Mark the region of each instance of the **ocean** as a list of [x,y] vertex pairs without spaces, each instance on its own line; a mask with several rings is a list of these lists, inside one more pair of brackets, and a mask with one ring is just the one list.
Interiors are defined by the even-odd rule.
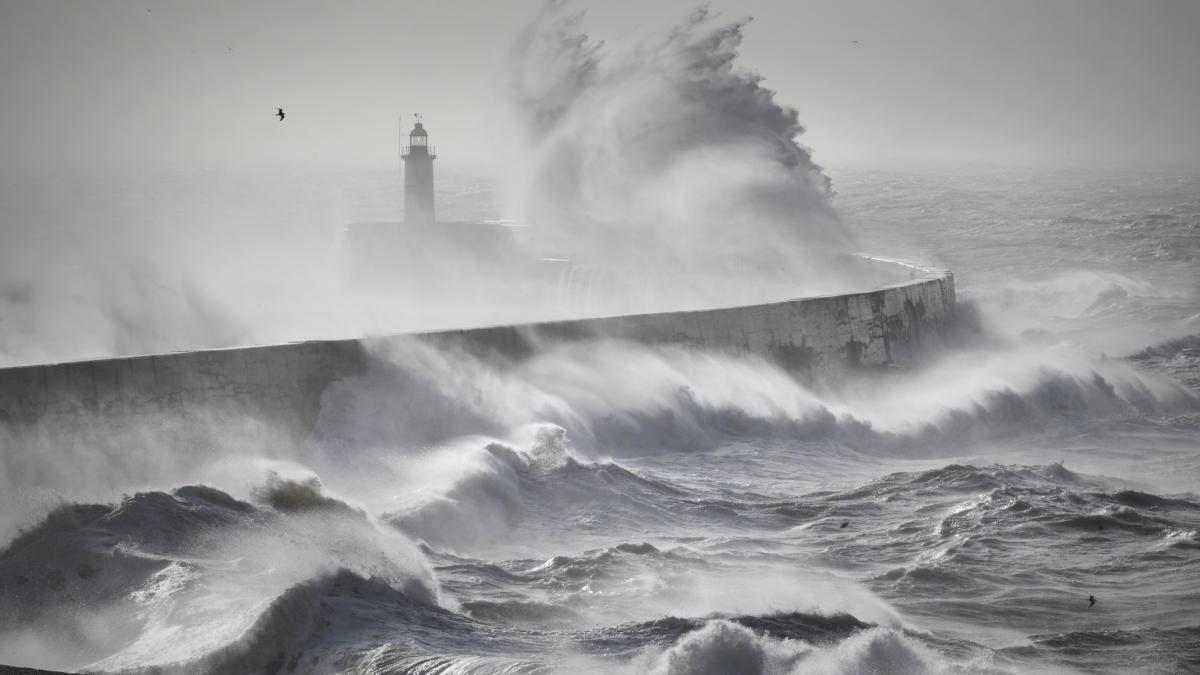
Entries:
[[[65,446],[8,430],[2,434],[6,515],[0,541],[0,664],[75,671],[249,673],[1189,673],[1200,668],[1200,172],[1143,169],[872,169],[831,166],[837,214],[863,251],[952,268],[969,329],[927,364],[834,388],[810,389],[764,361],[725,354],[614,342],[553,345],[523,361],[499,362],[413,343],[376,354],[391,367],[331,387],[313,433],[296,443],[251,419],[213,419],[200,441],[158,420],[118,435],[90,422]],[[121,313],[75,314],[81,341],[53,341],[54,320],[37,326],[48,342],[24,339],[10,325],[3,334],[10,362],[82,349],[96,356],[133,348],[221,346],[250,334],[241,328],[219,331],[216,308],[202,321],[145,322]],[[387,208],[355,199],[393,178],[373,174],[320,183],[304,199],[351,207],[311,209],[313,223],[368,217]],[[494,187],[482,177],[448,175],[439,184],[439,207],[453,218],[495,217]],[[49,295],[9,285],[8,317]],[[153,301],[163,312],[194,296],[164,293]],[[169,206],[179,192],[150,190]],[[219,289],[201,305],[220,307]],[[84,337],[111,336],[84,349]]]

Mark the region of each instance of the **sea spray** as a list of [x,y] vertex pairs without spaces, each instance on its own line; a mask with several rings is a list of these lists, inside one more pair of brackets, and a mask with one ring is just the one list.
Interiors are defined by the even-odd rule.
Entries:
[[1071,419],[1119,419],[1132,415],[1177,415],[1200,410],[1198,397],[1163,375],[1138,370],[1125,360],[1085,358],[1064,346],[1046,347],[981,341],[980,345],[946,354],[922,369],[822,390],[809,388],[769,362],[752,356],[610,340],[589,340],[542,344],[537,353],[515,360],[412,339],[381,341],[371,347],[378,364],[364,375],[339,381],[327,393],[317,430],[326,445],[352,448],[443,447],[469,435],[506,439],[526,425],[550,424],[562,428],[581,458],[641,456],[710,450],[745,434],[844,442],[863,452],[903,456],[936,455],[974,441],[995,441],[1038,430],[1055,429]]
[[616,267],[651,288],[670,283],[680,302],[694,289],[687,276],[702,272],[734,284],[761,284],[786,278],[797,290],[808,280],[836,273],[826,256],[852,248],[853,239],[832,210],[830,180],[796,139],[803,131],[796,111],[777,102],[760,77],[735,65],[746,22],[724,20],[702,8],[660,37],[621,51],[593,40],[563,3],[551,3],[518,41],[514,51],[510,97],[522,145],[512,153],[514,206],[537,230],[544,243],[575,260]]

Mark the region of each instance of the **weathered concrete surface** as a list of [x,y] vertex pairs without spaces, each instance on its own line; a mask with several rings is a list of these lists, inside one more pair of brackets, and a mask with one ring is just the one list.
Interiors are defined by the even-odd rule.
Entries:
[[757,355],[775,362],[803,381],[819,385],[832,382],[855,371],[912,363],[920,351],[936,347],[955,311],[955,293],[952,275],[945,273],[928,278],[868,292],[709,310],[647,314],[430,333],[422,336],[442,344],[457,344],[473,352],[482,348],[519,358],[546,341],[597,338],[612,338]]
[[[754,354],[776,362],[802,380],[818,385],[828,383],[855,371],[911,364],[920,352],[937,346],[955,311],[955,288],[950,273],[914,269],[914,280],[873,291],[710,310],[649,314],[423,333],[415,337],[441,345],[458,346],[475,353],[490,352],[519,359],[547,341],[595,338],[610,338]],[[322,393],[333,381],[366,371],[370,360],[367,346],[356,339],[302,343],[0,369],[0,425],[22,425],[100,413],[106,416],[132,416],[215,408],[233,409],[304,428],[311,427],[319,412]],[[414,336],[372,338],[376,341],[407,340]]]
[[96,413],[129,416],[184,412],[205,407],[238,410],[290,422],[316,419],[321,393],[331,381],[365,369],[367,359],[362,345],[356,341],[326,341],[211,351],[205,351],[16,368],[0,370],[0,424],[29,424],[55,417],[73,417]]

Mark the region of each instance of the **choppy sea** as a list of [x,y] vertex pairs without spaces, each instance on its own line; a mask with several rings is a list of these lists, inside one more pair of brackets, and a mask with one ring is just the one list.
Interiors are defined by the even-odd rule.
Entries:
[[[253,673],[1183,673],[1200,671],[1200,173],[1171,171],[974,169],[885,171],[834,167],[835,207],[867,252],[949,267],[978,329],[928,364],[863,385],[813,391],[761,360],[610,342],[556,346],[518,363],[497,363],[412,343],[376,355],[390,367],[332,387],[312,436],[293,445],[251,420],[222,420],[201,448],[160,427],[61,446],[30,436],[1,432],[6,515],[0,541],[0,664],[75,671]],[[486,182],[457,177],[438,194],[445,213],[489,217],[492,191]]]

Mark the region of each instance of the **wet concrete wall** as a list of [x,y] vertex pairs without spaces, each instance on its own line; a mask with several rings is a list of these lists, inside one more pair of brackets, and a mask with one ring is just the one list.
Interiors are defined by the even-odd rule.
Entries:
[[479,353],[495,353],[507,358],[522,358],[547,341],[604,337],[749,354],[771,359],[803,381],[820,386],[857,372],[911,364],[926,350],[936,349],[955,312],[955,293],[952,275],[922,270],[918,279],[872,291],[712,310],[648,314],[425,333],[357,341],[321,341],[0,369],[0,425],[27,425],[59,419],[86,418],[97,412],[109,417],[185,413],[194,409],[233,409],[304,428],[312,427],[320,407],[321,395],[332,381],[367,371],[371,363],[370,343],[417,339]]

